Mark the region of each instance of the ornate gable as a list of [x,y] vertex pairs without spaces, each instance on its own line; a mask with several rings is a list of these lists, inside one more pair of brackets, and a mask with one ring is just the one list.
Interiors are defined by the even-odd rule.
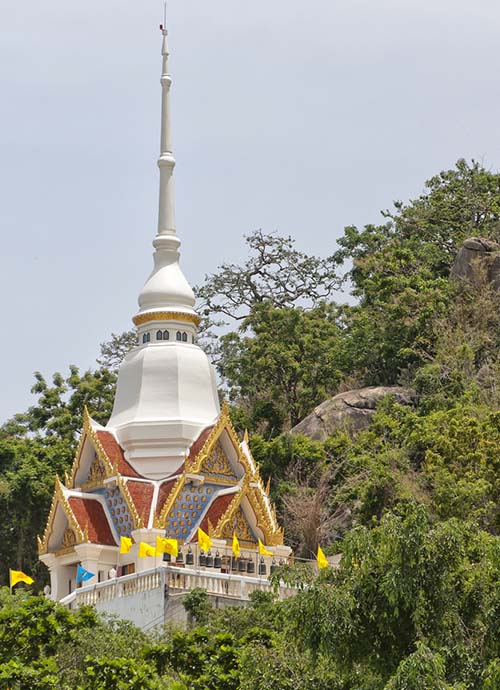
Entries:
[[70,477],[68,477],[68,483],[70,488],[76,488],[76,487],[88,489],[103,485],[104,480],[117,474],[117,469],[112,464],[100,441],[96,431],[93,428],[91,419],[87,409],[85,407],[83,418],[83,426],[80,441],[76,453]]
[[45,530],[42,538],[38,537],[38,548],[39,554],[44,554],[49,552],[49,544],[56,531],[61,532],[61,539],[58,548],[71,550],[77,544],[87,541],[87,535],[78,522],[66,497],[64,492],[64,488],[58,476],[56,478],[54,494]]
[[193,444],[193,449],[196,445],[196,454],[190,452],[186,460],[185,469],[188,474],[206,474],[219,483],[236,483],[244,475],[254,475],[255,469],[242,451],[239,439],[230,419],[228,404],[224,402],[219,420],[210,430],[202,447],[198,451],[198,444]]
[[213,480],[218,483],[226,483],[233,484],[238,482],[238,478],[235,473],[230,463],[226,453],[219,438],[212,447],[208,454],[203,459],[200,469],[200,474],[204,475],[207,481]]
[[220,531],[220,537],[227,540],[233,539],[232,538],[235,533],[238,539],[238,540],[244,544],[255,544],[257,540],[241,506],[239,506],[233,517],[232,521],[226,521]]

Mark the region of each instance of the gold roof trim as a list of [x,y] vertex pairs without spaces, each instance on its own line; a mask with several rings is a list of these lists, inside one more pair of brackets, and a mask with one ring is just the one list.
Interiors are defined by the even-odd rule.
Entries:
[[107,455],[95,431],[92,426],[90,415],[85,405],[83,416],[83,424],[81,436],[75,456],[71,473],[71,479],[70,488],[75,488],[75,481],[76,475],[80,466],[81,455],[87,435],[93,443],[98,459],[102,462],[106,475],[106,479],[117,475],[117,460],[114,467]]
[[223,431],[225,430],[232,442],[237,455],[237,462],[242,465],[246,476],[250,475],[252,479],[257,477],[242,448],[237,434],[231,421],[229,411],[229,406],[225,400],[222,406],[221,413],[208,438],[196,457],[192,460],[186,459],[186,472],[196,474],[200,472],[203,463],[220,437]]
[[124,498],[132,518],[134,529],[139,529],[144,527],[143,519],[139,515],[134,502],[128,489],[127,483],[122,476],[118,476],[117,481],[119,487]]
[[192,323],[196,326],[200,325],[201,319],[198,315],[175,311],[157,311],[137,315],[132,319],[135,325],[139,326],[150,321],[170,321],[170,320],[182,322]]
[[186,480],[186,472],[183,472],[177,479],[163,507],[159,516],[155,516],[153,523],[155,529],[164,529],[165,527],[167,517],[171,510]]
[[257,486],[250,486],[247,493],[248,498],[257,518],[257,525],[263,531],[265,538],[265,543],[271,546],[282,545],[284,540],[284,532],[278,523],[274,506],[272,504],[267,498],[264,487],[260,478]]
[[68,500],[64,493],[64,487],[58,476],[56,476],[54,493],[48,518],[44,533],[42,538],[38,537],[38,551],[40,555],[48,553],[48,544],[53,528],[53,523],[58,505],[60,503],[68,520],[70,528],[74,531],[76,538],[76,543],[83,543],[88,540],[84,532],[76,519]]
[[224,514],[219,519],[212,535],[215,538],[222,538],[224,527],[232,521],[241,503],[249,488],[249,480],[246,475],[228,506]]

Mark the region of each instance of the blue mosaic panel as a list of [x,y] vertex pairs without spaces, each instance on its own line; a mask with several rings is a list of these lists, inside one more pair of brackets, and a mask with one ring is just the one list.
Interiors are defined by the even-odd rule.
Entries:
[[172,507],[166,521],[165,535],[169,538],[173,538],[181,540],[185,540],[189,535],[198,522],[201,516],[213,498],[220,486],[205,484],[198,486],[192,486],[188,484],[182,489]]
[[119,536],[125,536],[130,537],[133,527],[132,519],[126,502],[121,492],[120,488],[117,486],[103,489],[94,490],[90,493],[98,494],[104,497],[108,513],[112,521]]

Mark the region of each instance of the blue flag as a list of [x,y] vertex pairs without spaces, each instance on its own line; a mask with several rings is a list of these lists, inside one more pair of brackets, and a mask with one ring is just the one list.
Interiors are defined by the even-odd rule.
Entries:
[[88,571],[79,564],[77,568],[76,584],[77,583],[78,584],[85,582],[89,580],[93,577],[95,576],[95,574]]

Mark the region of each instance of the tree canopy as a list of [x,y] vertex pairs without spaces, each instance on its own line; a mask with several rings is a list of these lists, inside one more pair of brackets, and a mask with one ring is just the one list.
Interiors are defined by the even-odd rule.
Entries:
[[[248,608],[212,611],[197,591],[194,628],[151,637],[123,624],[102,620],[90,612],[71,613],[36,597],[0,592],[0,688],[78,688],[82,690],[126,688],[293,690],[489,690],[500,687],[500,639],[497,628],[500,585],[500,354],[500,295],[479,263],[468,280],[450,280],[450,269],[465,238],[480,235],[495,241],[500,239],[500,176],[477,163],[460,160],[454,168],[432,177],[419,197],[383,212],[382,223],[348,228],[325,259],[299,252],[291,239],[257,232],[246,239],[250,257],[240,265],[224,263],[197,289],[213,333],[208,339],[237,430],[249,429],[251,447],[296,554],[310,559],[320,543],[328,554],[342,554],[340,568],[317,575],[306,569],[283,569],[276,577],[304,584],[297,596],[283,602],[257,595]],[[43,530],[56,473],[62,474],[71,464],[84,406],[103,424],[111,412],[118,363],[135,341],[130,331],[103,343],[96,367],[81,374],[76,367],[47,379],[37,372],[33,389],[36,403],[0,426],[0,513],[6,517],[0,525],[0,584],[6,584],[7,566],[33,572],[40,587],[46,572],[37,563],[35,536]],[[340,427],[321,443],[289,431],[327,397],[357,386],[403,384],[415,392],[413,405],[399,405],[390,396],[379,403],[368,427],[358,432]],[[334,303],[333,294],[342,282],[356,300],[352,304]]]

